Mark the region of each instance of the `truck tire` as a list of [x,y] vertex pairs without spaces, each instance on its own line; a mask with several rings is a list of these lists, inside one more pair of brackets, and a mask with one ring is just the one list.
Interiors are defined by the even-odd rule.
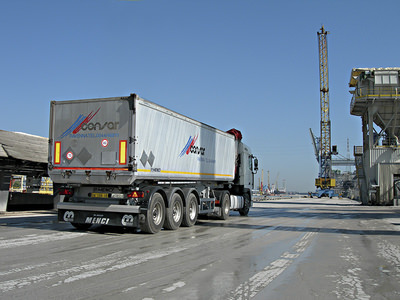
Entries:
[[90,228],[92,224],[87,224],[77,223],[71,222],[71,225],[75,227],[76,229],[81,230],[86,230]]
[[220,195],[220,213],[218,217],[219,219],[224,220],[228,219],[229,218],[230,208],[230,196],[228,192],[227,191],[223,191]]
[[187,202],[186,200],[186,205],[183,216],[182,225],[186,227],[190,227],[194,225],[196,223],[198,216],[198,205],[196,196],[192,193],[188,196]]
[[160,193],[154,193],[151,200],[150,205],[146,213],[144,223],[140,225],[142,231],[146,233],[150,233],[152,234],[156,233],[160,231],[164,224],[165,216],[165,205],[163,197]]
[[179,228],[182,222],[183,216],[183,202],[181,197],[178,193],[174,193],[171,198],[171,200],[169,206],[166,210],[166,216],[164,224],[164,228],[168,230],[175,230]]
[[251,204],[251,202],[249,194],[245,193],[243,196],[244,200],[244,204],[243,208],[239,209],[239,212],[241,216],[247,216],[249,212]]

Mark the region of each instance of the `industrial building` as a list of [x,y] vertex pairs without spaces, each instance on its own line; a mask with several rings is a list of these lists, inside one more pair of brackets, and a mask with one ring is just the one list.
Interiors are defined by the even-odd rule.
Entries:
[[[12,206],[26,209],[39,206],[53,206],[53,195],[47,191],[43,192],[40,190],[42,182],[47,182],[42,178],[47,175],[48,145],[48,138],[15,132],[0,130],[0,213],[5,211]],[[13,188],[12,183],[15,178],[20,178],[20,190]]]
[[362,121],[363,145],[354,148],[358,181],[362,203],[366,205],[399,205],[400,189],[400,143],[399,139],[400,133],[400,89],[399,74],[400,68],[352,68],[349,85],[352,96],[350,111],[351,115],[360,116]]

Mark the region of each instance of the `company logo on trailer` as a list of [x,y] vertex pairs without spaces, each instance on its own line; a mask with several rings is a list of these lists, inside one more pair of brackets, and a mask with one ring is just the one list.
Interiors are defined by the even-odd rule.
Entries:
[[[90,131],[101,131],[105,129],[112,130],[117,130],[119,125],[119,122],[107,121],[101,123],[99,122],[93,123],[95,122],[90,122],[96,115],[99,111],[100,107],[95,111],[93,111],[85,117],[83,114],[80,114],[74,123],[65,131],[60,135],[59,139],[61,139],[69,135],[74,134],[74,135],[78,133],[82,130],[83,131],[89,130]],[[104,146],[104,143],[103,146],[105,147],[108,145]]]
[[89,115],[85,116],[82,114],[79,115],[77,119],[65,132],[61,134],[60,139],[61,139],[71,134],[77,134],[82,128],[84,126],[89,123],[98,112],[99,112],[100,108],[100,106],[95,113],[92,111]]
[[181,157],[185,155],[185,154],[188,155],[191,153],[200,155],[204,155],[205,151],[205,148],[203,147],[194,146],[198,138],[198,135],[194,136],[195,137],[190,136],[185,146],[182,150],[178,157]]

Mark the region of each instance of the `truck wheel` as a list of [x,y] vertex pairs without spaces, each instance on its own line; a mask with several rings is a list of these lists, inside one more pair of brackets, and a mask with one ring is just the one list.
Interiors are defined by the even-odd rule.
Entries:
[[248,195],[247,193],[243,195],[244,200],[244,204],[243,208],[239,209],[239,212],[241,216],[246,216],[248,215],[251,203],[251,201],[249,195],[249,193]]
[[169,206],[166,210],[166,216],[164,226],[164,228],[170,230],[174,230],[178,229],[182,222],[183,216],[183,202],[181,196],[177,193],[176,193],[172,195],[171,201]]
[[218,215],[219,219],[224,220],[228,219],[230,210],[230,196],[228,192],[224,191],[223,193],[222,191],[220,198],[221,208],[219,216]]
[[183,217],[182,225],[186,227],[190,227],[194,225],[196,223],[198,215],[198,207],[197,200],[196,196],[192,193],[188,197]]
[[75,227],[76,229],[81,230],[86,230],[90,228],[92,224],[88,224],[76,223],[71,222],[71,225]]
[[150,205],[145,216],[145,220],[143,224],[141,224],[141,229],[143,232],[150,233],[154,234],[160,231],[164,224],[165,216],[165,205],[164,200],[161,194],[155,193],[152,197]]

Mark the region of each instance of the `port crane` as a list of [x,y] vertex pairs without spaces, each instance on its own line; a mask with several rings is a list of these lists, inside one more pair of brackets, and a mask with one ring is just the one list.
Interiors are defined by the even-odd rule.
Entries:
[[328,34],[323,25],[318,33],[317,31],[319,50],[319,66],[320,88],[320,137],[315,139],[310,128],[310,131],[316,153],[317,155],[318,152],[319,172],[318,178],[315,179],[315,185],[317,189],[317,197],[327,196],[332,197],[334,193],[333,189],[335,186],[335,180],[332,176],[332,154],[337,154],[331,151],[331,126],[329,110],[329,89],[328,66],[327,43],[327,34]]

